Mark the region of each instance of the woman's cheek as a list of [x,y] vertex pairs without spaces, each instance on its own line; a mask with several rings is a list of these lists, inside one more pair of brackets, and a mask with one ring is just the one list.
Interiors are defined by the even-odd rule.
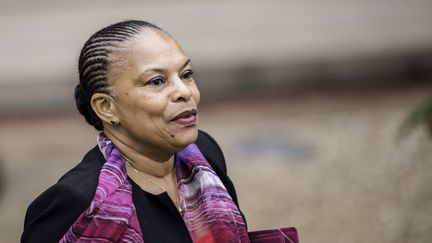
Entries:
[[193,93],[193,98],[195,101],[196,105],[198,105],[200,101],[200,92],[197,86],[195,86]]
[[161,97],[159,96],[152,99],[150,99],[146,100],[146,105],[145,103],[146,108],[145,110],[150,114],[156,116],[161,116],[165,110],[168,103],[168,101],[166,97]]

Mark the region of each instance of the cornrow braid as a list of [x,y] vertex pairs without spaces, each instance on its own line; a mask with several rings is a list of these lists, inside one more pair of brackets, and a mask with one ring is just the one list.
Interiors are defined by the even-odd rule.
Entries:
[[162,29],[148,22],[135,20],[128,20],[111,25],[102,29],[95,33],[87,40],[82,49],[79,58],[78,68],[79,70],[79,83],[75,89],[75,97],[76,105],[79,111],[85,118],[88,123],[93,126],[99,131],[103,130],[103,126],[102,122],[93,110],[90,103],[91,98],[94,93],[109,93],[107,78],[107,72],[109,64],[108,56],[113,49],[119,46],[119,44],[131,38],[139,33],[145,28],[151,28],[163,31]]

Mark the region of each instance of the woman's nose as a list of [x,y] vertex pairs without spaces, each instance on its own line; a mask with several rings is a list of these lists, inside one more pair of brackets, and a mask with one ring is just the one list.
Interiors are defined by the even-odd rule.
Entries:
[[174,89],[173,100],[177,102],[178,101],[186,101],[190,100],[193,94],[189,85],[179,78],[176,78],[174,84]]

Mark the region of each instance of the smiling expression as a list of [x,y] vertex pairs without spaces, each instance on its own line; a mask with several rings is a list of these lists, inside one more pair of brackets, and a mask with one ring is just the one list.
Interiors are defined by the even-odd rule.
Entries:
[[183,52],[179,45],[167,34],[157,30],[147,28],[123,44],[121,48],[111,53],[110,57],[112,61],[108,74],[108,79],[115,106],[115,115],[120,124],[116,129],[125,144],[143,152],[159,150],[168,151],[181,149],[197,139],[197,108],[200,98],[200,94],[194,79],[190,60]]

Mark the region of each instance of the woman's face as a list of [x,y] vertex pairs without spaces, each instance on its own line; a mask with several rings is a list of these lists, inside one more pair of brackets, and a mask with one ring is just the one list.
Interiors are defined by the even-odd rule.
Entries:
[[122,141],[136,149],[146,153],[168,152],[181,149],[197,139],[197,123],[198,119],[197,108],[200,98],[200,94],[193,78],[190,60],[183,52],[177,43],[165,33],[151,29],[145,29],[134,38],[126,42],[124,48],[111,54],[114,62],[109,68],[108,77],[114,99],[116,116],[121,124],[116,128],[127,141]]

